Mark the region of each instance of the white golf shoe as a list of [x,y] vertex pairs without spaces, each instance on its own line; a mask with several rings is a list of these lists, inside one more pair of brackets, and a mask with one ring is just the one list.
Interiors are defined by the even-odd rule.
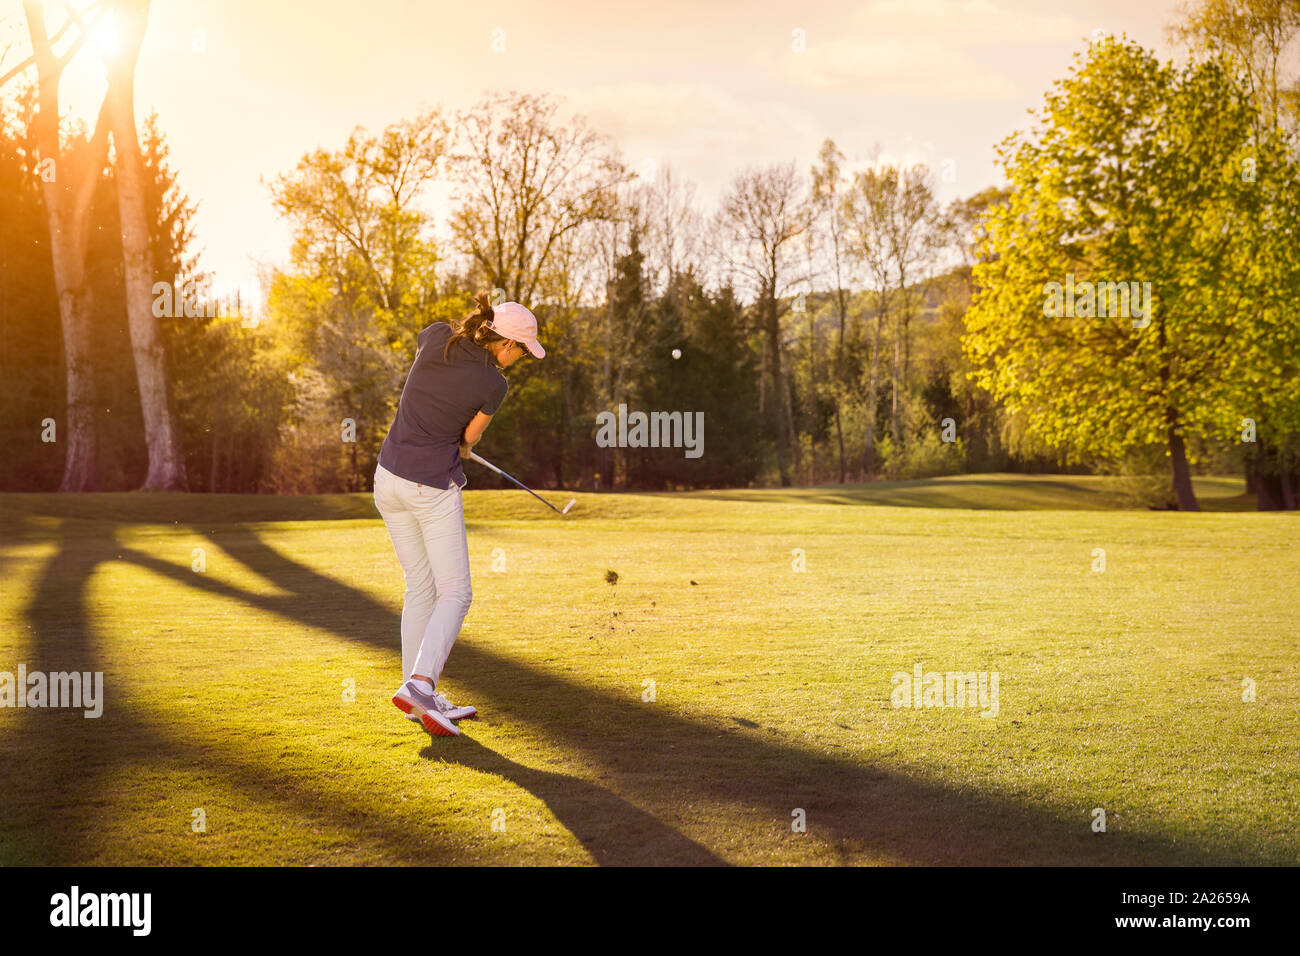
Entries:
[[[453,721],[476,716],[477,710],[473,705],[458,706],[451,703],[442,693],[434,691],[433,699],[444,715]],[[412,722],[423,723],[420,715],[414,712],[408,712],[405,717]]]
[[459,720],[468,717],[474,717],[477,713],[476,707],[471,705],[461,706],[454,705],[440,692],[435,691],[434,697],[441,707],[443,714],[452,720]]
[[435,736],[457,736],[460,732],[453,722],[442,711],[441,706],[433,694],[428,694],[419,689],[412,680],[407,680],[392,697],[392,703],[409,716],[415,715],[426,731]]

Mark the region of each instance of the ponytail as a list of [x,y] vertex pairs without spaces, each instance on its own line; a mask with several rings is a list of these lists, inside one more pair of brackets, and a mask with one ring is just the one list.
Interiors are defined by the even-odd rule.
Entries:
[[467,339],[475,345],[485,348],[491,342],[506,341],[505,337],[484,326],[492,319],[494,314],[490,303],[491,295],[486,291],[480,291],[472,297],[476,305],[476,309],[466,315],[447,342],[444,349],[444,359],[448,358],[451,349],[454,343],[461,339]]

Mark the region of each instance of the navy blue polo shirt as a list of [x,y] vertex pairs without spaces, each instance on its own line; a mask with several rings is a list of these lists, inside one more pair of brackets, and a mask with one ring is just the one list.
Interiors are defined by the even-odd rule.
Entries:
[[449,478],[462,488],[466,482],[458,448],[465,428],[479,411],[494,415],[506,395],[509,383],[493,363],[490,352],[465,338],[456,341],[445,360],[442,352],[453,331],[446,322],[436,322],[423,329],[417,337],[417,353],[402,392],[395,418],[380,450],[379,465],[401,478],[436,488],[448,488]]

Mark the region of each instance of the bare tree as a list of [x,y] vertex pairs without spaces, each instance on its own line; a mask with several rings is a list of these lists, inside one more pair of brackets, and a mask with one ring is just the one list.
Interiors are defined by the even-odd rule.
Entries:
[[[616,216],[594,223],[590,233],[602,270],[604,335],[603,360],[604,401],[609,405],[615,405],[623,398],[624,382],[630,373],[633,358],[643,346],[643,335],[649,316],[649,299],[646,288],[643,244],[651,229],[651,212],[648,192],[643,188],[632,186],[620,189]],[[636,290],[621,290],[619,286],[622,271],[632,264],[633,257],[640,272]]]
[[[647,272],[644,246],[652,230],[651,190],[644,184],[629,182],[618,187],[614,214],[591,224],[581,232],[587,241],[588,258],[593,267],[593,282],[602,292],[601,308],[598,313],[599,328],[592,329],[591,340],[601,343],[598,350],[600,367],[597,379],[602,407],[615,408],[625,397],[626,383],[635,377],[638,359],[644,359],[648,344],[647,335],[652,317],[650,307],[651,279]],[[601,473],[612,488],[616,480],[617,451],[612,447],[602,450]]]
[[841,210],[846,227],[851,257],[877,292],[877,304],[873,320],[863,455],[863,470],[870,478],[875,472],[876,421],[880,379],[879,373],[882,331],[889,315],[892,278],[889,227],[898,195],[896,167],[886,167],[882,169],[868,169],[855,175],[852,189],[842,201]]
[[835,302],[838,320],[838,332],[832,388],[839,463],[839,482],[845,484],[847,474],[846,455],[841,412],[841,407],[847,396],[847,388],[844,379],[844,359],[847,316],[847,291],[844,284],[841,246],[844,240],[845,225],[841,209],[842,167],[844,157],[833,141],[827,138],[819,151],[820,164],[812,168],[812,198],[818,221],[825,221],[835,279]]
[[649,213],[649,237],[647,256],[650,270],[656,277],[658,291],[672,289],[675,276],[698,261],[702,245],[703,218],[695,202],[696,186],[694,182],[676,176],[671,167],[665,166],[658,170],[654,180],[646,186]]
[[889,225],[891,255],[895,272],[897,299],[895,313],[894,359],[892,367],[891,396],[891,431],[894,441],[900,444],[906,439],[899,425],[900,401],[906,389],[909,376],[911,347],[910,325],[923,299],[925,270],[934,264],[936,253],[947,240],[947,231],[934,192],[928,167],[917,165],[900,173],[898,202]]
[[593,297],[591,286],[597,271],[591,268],[590,246],[586,242],[585,230],[568,231],[556,241],[552,260],[536,293],[547,311],[549,339],[555,350],[548,354],[548,364],[557,363],[550,371],[559,376],[566,429],[559,437],[554,454],[556,487],[565,488],[567,455],[571,430],[579,421],[573,404],[577,377],[585,372],[590,381],[597,380],[594,357],[586,343],[592,339],[589,327],[589,312],[582,305]]
[[[88,27],[93,26],[102,12],[100,2],[95,2],[80,10],[67,6],[68,15],[60,29],[52,36],[46,35],[43,41],[50,51],[59,44],[63,37],[75,29],[79,32],[65,51],[56,57],[67,65],[89,38]],[[38,52],[33,52],[30,56],[0,76],[0,88],[38,63]],[[15,44],[13,40],[6,39],[0,51],[0,65],[2,65]],[[24,5],[25,14],[29,5],[25,0]]]
[[[1300,0],[1187,0],[1179,7],[1179,17],[1166,28],[1169,39],[1205,49],[1222,49],[1232,54],[1246,67],[1253,94],[1260,105],[1261,121],[1274,127],[1282,122],[1294,129],[1300,116],[1300,80],[1295,73],[1293,52],[1300,34]],[[1285,59],[1293,63],[1289,77],[1278,69]]]
[[[816,291],[816,284],[824,275],[821,265],[825,258],[824,242],[819,232],[811,227],[816,218],[815,204],[809,203],[809,226],[800,238],[805,257],[806,270],[803,278],[808,287],[808,294],[796,296],[792,311],[806,316],[808,336],[807,357],[807,393],[810,407],[815,415],[819,405],[818,401],[829,389],[834,400],[834,383],[825,381],[819,374],[817,364],[819,349],[817,334],[818,309],[811,303],[811,298]],[[806,482],[811,485],[817,481],[817,444],[810,434],[808,470]],[[794,372],[792,367],[787,374],[787,401],[792,400]],[[795,436],[801,447],[802,430],[796,421]]]
[[801,185],[793,162],[761,168],[748,168],[738,175],[723,198],[716,221],[729,244],[729,261],[745,277],[755,293],[760,325],[766,344],[767,359],[776,425],[778,465],[782,487],[791,485],[791,454],[798,455],[791,405],[782,366],[781,298],[801,277],[789,275],[799,252],[792,241],[808,229],[809,207],[801,195]]
[[[0,68],[2,68],[10,53],[13,47],[13,41],[6,39],[0,42]],[[6,73],[0,80],[0,86],[11,77]],[[5,21],[0,21],[0,28],[2,28]]]
[[614,187],[629,176],[609,141],[588,128],[585,118],[578,116],[567,125],[556,121],[557,104],[551,96],[512,93],[491,95],[457,119],[457,150],[453,157],[459,186],[458,205],[450,220],[457,244],[492,286],[504,289],[507,297],[527,305],[541,286],[559,241],[568,233],[591,221],[615,215]]
[[856,173],[853,187],[841,206],[851,239],[850,246],[856,259],[866,270],[878,293],[869,379],[867,428],[863,457],[865,471],[875,473],[875,419],[879,396],[882,329],[890,326],[893,353],[890,368],[890,432],[895,444],[905,440],[900,425],[900,412],[910,364],[910,324],[919,306],[922,289],[919,281],[926,266],[931,264],[947,234],[926,167],[919,165],[905,171],[892,165]]

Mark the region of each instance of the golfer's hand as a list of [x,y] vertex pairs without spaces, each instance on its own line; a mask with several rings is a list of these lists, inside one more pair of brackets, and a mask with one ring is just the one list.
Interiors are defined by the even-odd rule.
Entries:
[[473,446],[463,441],[459,445],[459,451],[461,459],[468,460],[472,451]]

